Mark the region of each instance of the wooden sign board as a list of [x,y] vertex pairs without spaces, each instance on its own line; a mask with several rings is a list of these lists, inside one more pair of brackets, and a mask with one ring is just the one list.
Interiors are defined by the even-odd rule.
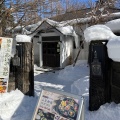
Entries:
[[0,37],[0,93],[4,93],[7,92],[8,87],[9,73],[10,60],[11,56],[12,45],[13,39],[11,38]]
[[84,100],[82,96],[79,96],[72,94],[61,91],[55,90],[57,89],[43,88],[40,96],[38,100],[37,106],[36,106],[34,114],[32,120],[84,120]]

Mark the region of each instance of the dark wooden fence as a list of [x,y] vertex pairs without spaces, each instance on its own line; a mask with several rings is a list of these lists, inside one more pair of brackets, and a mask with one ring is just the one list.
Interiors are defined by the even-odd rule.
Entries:
[[9,92],[11,89],[15,89],[17,88],[22,91],[25,95],[34,96],[34,65],[33,48],[33,44],[28,42],[24,42],[26,43],[18,43],[16,47],[17,52],[18,51],[14,58],[11,60],[10,71],[10,75],[9,88]]
[[120,62],[116,62],[112,61],[111,64],[111,101],[116,103],[120,103]]
[[[110,59],[108,57],[107,53],[107,49],[106,45],[107,41],[105,40],[103,41],[93,41],[90,43],[89,50],[89,57],[90,73],[90,79],[89,86],[90,84],[89,91],[89,110],[95,110],[99,109],[100,106],[107,102],[110,102],[110,79],[109,75],[110,69]],[[95,54],[96,52],[97,56]]]

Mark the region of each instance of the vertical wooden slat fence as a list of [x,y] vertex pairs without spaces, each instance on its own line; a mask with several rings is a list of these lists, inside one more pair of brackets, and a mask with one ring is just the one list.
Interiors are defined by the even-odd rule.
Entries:
[[17,88],[23,92],[25,94],[30,96],[34,96],[34,65],[33,50],[33,44],[29,42],[25,42],[23,43],[19,43],[19,44],[16,48],[18,52],[18,57],[20,57],[20,66],[16,66],[15,77],[15,88]]

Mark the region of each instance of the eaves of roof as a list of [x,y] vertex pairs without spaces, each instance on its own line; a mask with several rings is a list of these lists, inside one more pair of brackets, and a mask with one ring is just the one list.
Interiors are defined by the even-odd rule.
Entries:
[[28,34],[26,35],[31,35],[37,32],[37,29],[38,31],[40,27],[45,23],[46,23],[52,27],[52,28],[56,30],[61,34],[64,34],[62,32],[58,30],[55,26],[53,26],[45,20],[35,29],[35,30]]

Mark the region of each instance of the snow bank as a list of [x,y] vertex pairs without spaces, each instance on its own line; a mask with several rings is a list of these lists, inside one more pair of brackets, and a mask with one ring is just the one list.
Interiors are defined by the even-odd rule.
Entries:
[[107,44],[107,49],[108,47],[107,51],[108,49],[108,53],[109,59],[110,57],[113,61],[120,62],[120,36],[115,36],[117,37],[112,37]]
[[16,37],[16,41],[19,42],[31,42],[31,37],[26,35],[17,35]]
[[[84,73],[88,72],[87,61],[81,60],[80,59],[79,64],[78,62],[74,68],[73,65],[68,66],[63,69],[65,70],[60,71],[58,77],[60,79],[64,80],[65,81],[66,80],[73,81],[79,78],[80,78],[85,75]],[[80,70],[80,74],[78,74],[79,72]],[[86,64],[86,68],[85,66]]]
[[86,30],[85,28],[84,35],[86,43],[87,42],[89,42],[93,40],[106,40],[110,39],[110,38],[115,36],[113,32],[112,32],[110,28],[104,25],[94,25],[90,27],[89,26]]
[[109,27],[113,32],[120,32],[120,19],[115,19],[117,20],[112,20],[106,23],[105,25]]
[[31,120],[34,110],[35,107],[37,102],[38,97],[33,97],[25,96],[20,90],[16,89],[15,91],[7,92],[9,93],[0,94],[0,120],[24,120],[22,119],[27,120]]
[[22,93],[18,90],[14,90],[16,91],[13,91],[9,93],[0,94],[0,116],[2,119],[6,119],[12,117],[12,116],[18,107],[21,103],[24,96],[23,93]]
[[[83,95],[84,96],[89,95],[89,74],[87,75],[87,74],[82,77],[81,75],[81,78],[75,81],[71,86],[71,93],[73,93],[79,95]],[[80,72],[80,74],[81,74],[81,73]]]
[[87,110],[85,114],[85,120],[119,120],[120,116],[120,104],[111,103],[111,104],[106,103],[106,104],[101,106],[99,110],[90,112],[90,111]]

